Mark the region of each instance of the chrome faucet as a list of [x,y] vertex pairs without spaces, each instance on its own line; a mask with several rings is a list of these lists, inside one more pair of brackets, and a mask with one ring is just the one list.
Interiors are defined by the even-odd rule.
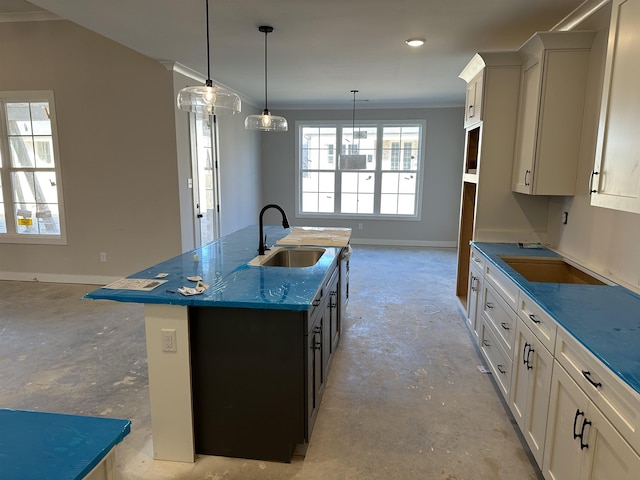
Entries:
[[286,214],[282,208],[278,205],[274,204],[269,204],[263,207],[259,215],[259,246],[258,251],[259,255],[264,255],[266,250],[270,250],[269,249],[266,244],[266,235],[263,236],[263,215],[266,210],[270,208],[275,208],[281,213],[282,217],[282,225],[285,229],[290,227]]

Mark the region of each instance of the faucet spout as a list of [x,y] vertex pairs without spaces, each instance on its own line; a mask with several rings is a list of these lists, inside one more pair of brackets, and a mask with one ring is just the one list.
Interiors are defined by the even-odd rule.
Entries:
[[259,255],[264,255],[265,251],[269,249],[266,244],[266,239],[263,234],[263,215],[265,211],[271,208],[275,208],[281,213],[282,217],[282,225],[285,229],[290,227],[286,214],[280,206],[276,204],[268,204],[261,209],[259,216],[259,246],[258,251]]

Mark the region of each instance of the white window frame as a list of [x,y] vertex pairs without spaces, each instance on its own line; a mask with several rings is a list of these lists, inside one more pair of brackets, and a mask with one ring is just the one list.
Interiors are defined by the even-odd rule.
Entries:
[[[295,196],[296,218],[341,219],[407,221],[421,221],[421,212],[423,193],[426,156],[426,134],[427,124],[426,120],[411,119],[413,120],[378,120],[356,121],[355,128],[377,127],[379,131],[386,126],[410,126],[419,125],[421,129],[418,150],[420,155],[416,172],[417,180],[415,213],[412,215],[372,213],[372,214],[334,212],[330,213],[302,212],[301,171],[301,151],[302,145],[301,136],[303,127],[337,128],[336,143],[334,150],[335,160],[336,186],[340,185],[339,174],[339,153],[342,142],[341,133],[343,128],[352,128],[352,123],[347,120],[305,121],[301,120],[295,122],[295,153],[296,165]],[[377,176],[382,170],[381,166],[382,154],[382,137],[381,136],[376,149],[377,164],[375,172]],[[374,204],[378,206],[381,193],[376,187]],[[339,207],[340,190],[336,189],[335,193],[336,199],[336,211]],[[403,158],[399,158],[399,165],[402,165]]]
[[[0,151],[2,155],[2,165],[0,169],[0,178],[2,182],[1,192],[4,204],[7,233],[0,233],[0,243],[25,244],[42,244],[67,245],[65,213],[63,198],[61,159],[59,151],[58,134],[56,119],[56,110],[53,91],[46,91],[0,91]],[[8,129],[5,104],[18,102],[49,102],[49,116],[51,127],[52,147],[54,159],[54,167],[44,171],[51,171],[55,173],[57,193],[60,234],[25,234],[17,233],[15,221],[14,197],[11,179],[12,172],[26,170],[21,167],[12,167],[11,162]],[[33,171],[42,171],[42,169],[34,167]]]

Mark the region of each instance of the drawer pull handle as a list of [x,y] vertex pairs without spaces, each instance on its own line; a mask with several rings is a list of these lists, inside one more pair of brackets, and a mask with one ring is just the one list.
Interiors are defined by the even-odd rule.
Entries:
[[478,258],[474,258],[474,261],[477,263],[481,263],[481,260]]
[[540,324],[542,322],[536,318],[534,314],[529,314],[529,318],[536,324]]
[[486,302],[486,307],[490,309],[493,309],[494,307],[493,303],[489,302]]
[[312,304],[315,308],[315,306],[319,306],[321,302],[321,299],[317,299],[312,302]]
[[485,347],[489,347],[492,345],[486,340],[487,339],[483,340],[483,344]]
[[510,326],[506,322],[502,322],[501,324],[502,328],[506,330],[510,330]]
[[527,349],[530,348],[531,345],[527,342],[525,342],[522,355],[523,363],[525,365],[527,365],[528,359],[528,357],[526,353]]
[[574,418],[573,427],[573,439],[580,438],[582,439],[581,434],[582,436],[582,432],[579,434],[576,433],[576,427],[579,415],[580,416],[584,416],[584,412],[578,409],[577,408],[576,413]]
[[502,374],[505,374],[506,372],[506,371],[503,366],[504,365],[498,364],[496,367],[498,371]]
[[602,386],[602,383],[593,381],[590,375],[591,375],[590,371],[586,370],[582,370],[582,373],[583,375],[596,389]]

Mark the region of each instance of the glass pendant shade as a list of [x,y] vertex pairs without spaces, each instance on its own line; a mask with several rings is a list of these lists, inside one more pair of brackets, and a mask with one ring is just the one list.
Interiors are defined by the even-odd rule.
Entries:
[[247,116],[245,120],[245,128],[250,130],[271,131],[288,131],[288,124],[286,118],[279,116],[273,115],[266,109],[260,114]]
[[182,110],[198,114],[209,115],[224,113],[238,113],[241,109],[241,101],[238,95],[228,90],[221,87],[213,86],[210,73],[210,46],[209,23],[209,0],[206,0],[206,25],[207,47],[207,79],[205,85],[192,87],[186,87],[180,90],[177,97],[177,107]]
[[238,113],[241,109],[241,101],[238,95],[223,88],[212,85],[208,83],[202,86],[196,86],[183,88],[179,93],[177,99],[177,107],[183,110],[198,114],[211,115],[223,113]]
[[286,119],[280,116],[272,115],[268,109],[267,98],[268,87],[267,80],[267,34],[273,32],[273,27],[269,26],[260,26],[258,30],[265,34],[264,53],[264,72],[265,107],[261,114],[247,116],[245,120],[245,129],[252,130],[267,131],[284,132],[288,131],[288,124]]

